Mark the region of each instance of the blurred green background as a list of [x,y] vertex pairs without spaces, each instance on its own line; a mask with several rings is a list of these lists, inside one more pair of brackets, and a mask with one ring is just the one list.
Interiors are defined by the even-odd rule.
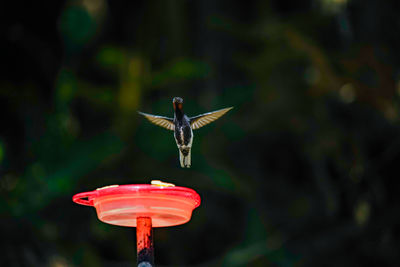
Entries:
[[[154,178],[195,189],[202,196],[202,204],[194,213],[190,223],[180,226],[155,230],[155,258],[158,266],[400,266],[400,198],[397,173],[400,157],[399,97],[400,91],[400,30],[400,1],[344,0],[152,1],[65,0],[61,1],[9,1],[0,8],[0,100],[1,110],[0,145],[0,266],[133,266],[136,260],[135,229],[106,225],[98,220],[94,209],[74,204],[71,199],[74,194],[113,184],[149,183]],[[172,133],[151,124],[137,114],[137,110],[171,117],[173,113],[171,102],[173,96],[183,96],[185,112],[190,116],[230,106],[236,107],[216,122],[195,132],[191,169],[180,169],[178,153]]]

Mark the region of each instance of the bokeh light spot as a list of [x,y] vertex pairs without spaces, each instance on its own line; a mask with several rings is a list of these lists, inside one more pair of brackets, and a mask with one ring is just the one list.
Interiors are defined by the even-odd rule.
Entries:
[[345,84],[344,84],[340,89],[339,93],[342,100],[346,103],[350,103],[354,101],[356,96],[355,93],[355,91],[353,85],[349,83]]
[[370,214],[370,206],[368,202],[364,201],[361,201],[356,205],[354,213],[355,220],[358,225],[362,226],[368,221]]
[[120,49],[110,46],[106,46],[101,49],[97,55],[97,60],[101,66],[108,68],[115,68],[122,65],[124,63],[126,55]]
[[72,6],[67,8],[64,12],[61,17],[60,26],[61,31],[67,43],[78,45],[84,44],[89,41],[94,34],[95,30],[95,23],[88,11],[83,8],[79,6]]

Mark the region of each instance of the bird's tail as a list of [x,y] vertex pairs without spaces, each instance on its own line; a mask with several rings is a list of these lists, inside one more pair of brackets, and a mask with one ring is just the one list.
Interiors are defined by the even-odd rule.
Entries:
[[181,149],[179,149],[180,159],[180,163],[182,168],[190,168],[191,166],[191,151],[190,146],[189,148]]

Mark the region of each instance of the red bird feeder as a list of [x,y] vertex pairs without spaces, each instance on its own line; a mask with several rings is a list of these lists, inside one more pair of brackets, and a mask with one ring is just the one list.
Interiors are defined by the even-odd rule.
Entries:
[[153,266],[154,262],[154,251],[152,233],[152,227],[168,227],[183,224],[187,222],[191,219],[192,211],[200,205],[200,196],[193,190],[189,188],[175,186],[171,184],[164,183],[157,181],[157,183],[150,185],[146,184],[126,185],[118,185],[108,186],[89,192],[80,193],[73,196],[73,202],[80,204],[95,207],[99,220],[110,224],[131,227],[136,227],[137,237],[137,244],[138,266]]

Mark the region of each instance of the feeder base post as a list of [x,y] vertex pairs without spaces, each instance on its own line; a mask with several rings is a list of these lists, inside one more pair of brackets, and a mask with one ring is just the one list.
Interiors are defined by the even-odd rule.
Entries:
[[137,261],[138,267],[154,267],[154,253],[153,238],[152,221],[150,217],[138,217],[137,220],[136,234],[137,236]]

